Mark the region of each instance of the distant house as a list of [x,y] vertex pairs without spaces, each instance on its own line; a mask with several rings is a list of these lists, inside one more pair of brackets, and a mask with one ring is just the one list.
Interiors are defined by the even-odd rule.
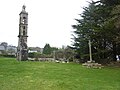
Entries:
[[28,51],[29,53],[38,52],[36,50],[30,50]]
[[13,46],[10,45],[5,48],[5,46],[1,45],[0,46],[0,54],[4,54],[2,53],[5,52],[9,55],[16,55],[17,49],[17,47]]
[[43,52],[43,48],[37,47],[29,47],[29,52],[28,50],[29,53],[34,52],[38,52],[42,54]]

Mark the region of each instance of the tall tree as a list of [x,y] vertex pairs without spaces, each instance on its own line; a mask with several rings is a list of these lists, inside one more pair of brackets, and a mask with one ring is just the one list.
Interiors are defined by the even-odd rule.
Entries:
[[52,53],[51,50],[51,48],[49,44],[46,44],[43,49],[43,54],[47,54],[48,55]]
[[2,47],[3,45],[5,49],[4,53],[7,54],[7,49],[8,43],[7,42],[3,42],[0,44]]
[[[75,33],[74,40],[74,45],[73,43],[74,48],[80,57],[85,58],[87,56],[88,58],[88,39],[90,39],[92,43],[92,51],[94,59],[99,61],[100,63],[100,59],[113,58],[115,61],[116,59],[116,54],[120,54],[118,51],[120,51],[119,49],[120,44],[119,40],[120,34],[119,28],[120,30],[119,24],[120,26],[119,20],[120,22],[119,16],[120,18],[119,9],[120,1],[116,0],[102,0],[95,2],[93,1],[90,3],[88,7],[85,7],[83,12],[80,16],[83,18],[81,19],[76,19],[76,20],[78,23],[77,24],[72,26],[75,30],[74,33]],[[115,8],[116,10],[116,11],[114,10]],[[115,4],[112,4],[113,3]]]

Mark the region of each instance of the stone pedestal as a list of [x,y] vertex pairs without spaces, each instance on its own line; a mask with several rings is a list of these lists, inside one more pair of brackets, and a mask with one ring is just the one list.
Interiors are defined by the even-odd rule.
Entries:
[[87,61],[87,62],[82,64],[82,65],[87,67],[88,68],[97,68],[101,69],[102,67],[102,65],[97,63],[94,62],[96,61]]

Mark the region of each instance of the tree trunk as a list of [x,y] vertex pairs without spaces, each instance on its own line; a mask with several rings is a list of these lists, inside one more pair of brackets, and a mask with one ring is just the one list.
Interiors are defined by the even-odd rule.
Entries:
[[115,42],[111,43],[113,44],[113,61],[117,61],[116,56],[117,55],[116,44]]

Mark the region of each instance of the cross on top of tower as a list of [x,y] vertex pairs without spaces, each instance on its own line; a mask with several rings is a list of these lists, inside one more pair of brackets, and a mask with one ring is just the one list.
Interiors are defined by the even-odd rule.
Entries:
[[26,6],[24,4],[22,7],[23,12],[24,11],[25,11]]

